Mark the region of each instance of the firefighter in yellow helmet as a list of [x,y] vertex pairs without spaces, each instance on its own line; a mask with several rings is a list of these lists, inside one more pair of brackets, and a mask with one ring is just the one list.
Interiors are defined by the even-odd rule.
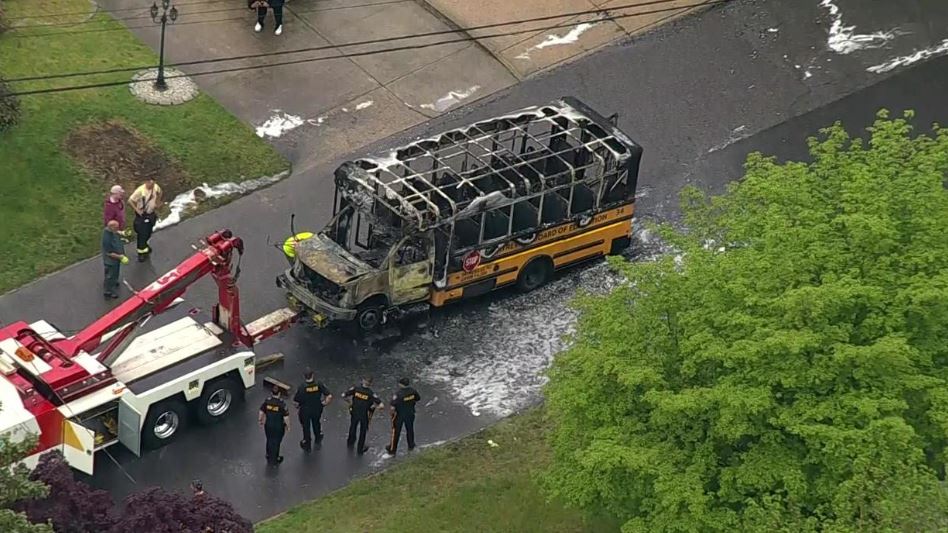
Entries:
[[310,232],[302,232],[289,237],[284,241],[283,248],[283,252],[290,264],[293,265],[296,254],[295,243],[314,237],[314,234]]

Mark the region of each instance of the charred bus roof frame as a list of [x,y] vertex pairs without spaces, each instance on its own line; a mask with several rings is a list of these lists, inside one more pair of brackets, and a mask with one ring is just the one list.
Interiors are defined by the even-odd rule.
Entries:
[[[334,204],[342,200],[361,212],[374,213],[377,206],[383,206],[400,221],[402,232],[411,233],[452,225],[457,221],[538,197],[541,219],[544,195],[580,184],[597,186],[599,191],[590,210],[600,210],[612,204],[602,204],[603,189],[611,177],[615,178],[613,188],[625,179],[628,190],[635,192],[642,148],[615,126],[616,116],[605,118],[574,97],[563,97],[546,105],[530,107],[410,143],[381,157],[367,157],[342,164],[335,172],[336,196]],[[533,165],[548,165],[551,158],[562,170],[549,175]],[[582,165],[575,164],[575,155],[581,152],[588,158]],[[547,131],[530,133],[531,127],[548,125]],[[585,172],[598,165],[601,172]],[[561,141],[564,149],[551,147]],[[462,198],[462,188],[471,194]],[[412,168],[423,163],[426,168]]]

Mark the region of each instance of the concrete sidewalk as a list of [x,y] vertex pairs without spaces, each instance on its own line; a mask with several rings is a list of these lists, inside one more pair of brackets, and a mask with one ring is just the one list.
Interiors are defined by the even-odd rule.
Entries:
[[[166,58],[172,64],[238,56],[271,55],[234,60],[206,62],[182,67],[204,90],[275,145],[300,173],[330,160],[332,155],[365,145],[506,88],[532,74],[681,13],[703,0],[520,0],[516,2],[452,0],[293,0],[286,3],[283,34],[275,37],[272,15],[267,17],[265,31],[254,33],[255,14],[239,2],[221,8],[221,1],[181,4],[177,22],[169,26],[166,37]],[[154,49],[159,46],[159,28],[148,21],[148,6],[136,0],[100,0],[105,10],[123,9],[121,17],[132,31]],[[603,21],[603,17],[660,9],[660,13]],[[563,15],[583,11],[585,16]]]

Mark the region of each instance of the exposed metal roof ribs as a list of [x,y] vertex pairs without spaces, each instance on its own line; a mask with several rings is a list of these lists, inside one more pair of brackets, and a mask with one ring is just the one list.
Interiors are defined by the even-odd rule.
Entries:
[[548,105],[529,108],[507,115],[486,120],[427,139],[419,140],[392,151],[387,156],[366,158],[343,164],[337,172],[336,181],[344,196],[364,208],[383,205],[405,222],[420,230],[440,226],[478,213],[573,186],[580,183],[601,193],[607,182],[614,183],[626,178],[624,163],[638,147],[621,132],[610,124],[595,120],[566,100],[558,100]]

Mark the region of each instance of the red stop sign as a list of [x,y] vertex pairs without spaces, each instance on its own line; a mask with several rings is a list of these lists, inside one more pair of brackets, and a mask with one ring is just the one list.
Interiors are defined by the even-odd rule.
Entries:
[[479,251],[473,250],[465,255],[463,259],[463,268],[465,272],[471,272],[480,264],[481,258]]

